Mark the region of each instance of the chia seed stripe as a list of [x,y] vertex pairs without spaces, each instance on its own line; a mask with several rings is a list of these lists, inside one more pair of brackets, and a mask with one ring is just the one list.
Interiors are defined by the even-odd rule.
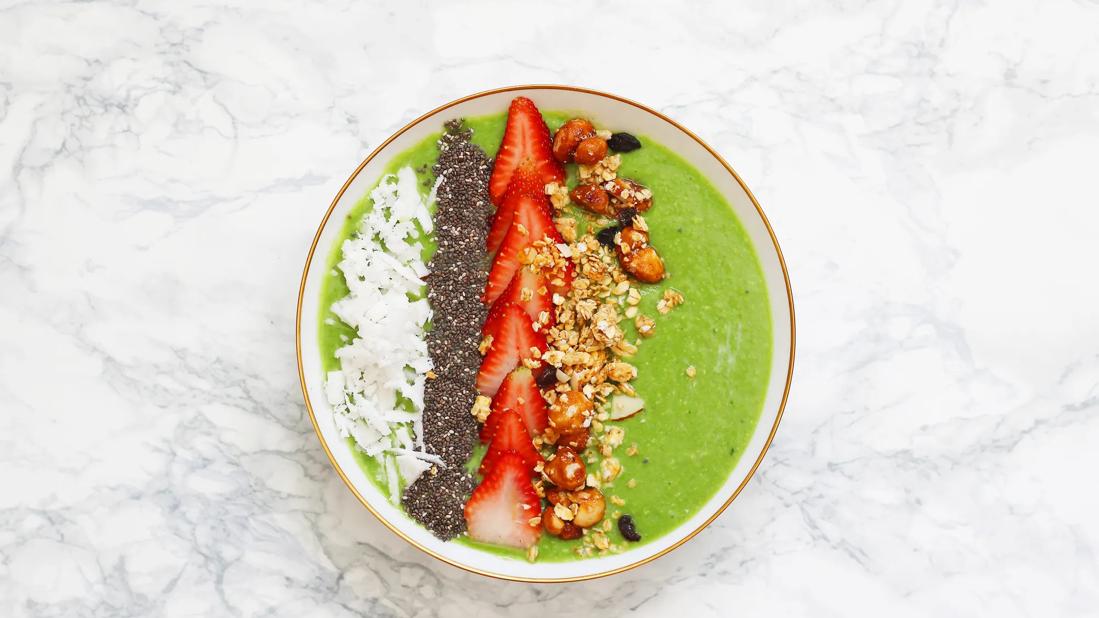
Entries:
[[493,211],[487,188],[491,172],[491,161],[484,151],[470,141],[472,133],[459,119],[445,123],[443,134],[438,141],[440,153],[432,171],[443,180],[437,192],[434,218],[437,249],[429,264],[430,274],[427,278],[428,298],[433,310],[432,330],[427,333],[427,342],[437,378],[426,382],[423,421],[424,442],[427,450],[441,457],[446,465],[445,469],[432,468],[406,489],[401,501],[407,512],[440,539],[449,540],[465,532],[464,504],[473,487],[473,478],[464,470],[478,436],[478,424],[470,412],[476,395],[475,382],[481,359],[478,349],[481,327],[488,311],[479,298],[487,278],[485,250],[489,219]]

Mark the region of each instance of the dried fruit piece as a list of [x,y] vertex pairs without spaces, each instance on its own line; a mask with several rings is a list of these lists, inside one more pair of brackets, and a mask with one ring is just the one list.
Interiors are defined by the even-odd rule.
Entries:
[[616,152],[630,152],[639,149],[641,145],[640,141],[634,135],[624,132],[613,133],[607,143],[610,149]]
[[557,382],[556,372],[557,372],[556,368],[547,363],[536,371],[536,382],[539,388],[544,389],[549,389],[555,386]]
[[637,209],[632,207],[627,207],[618,212],[617,219],[621,227],[627,227],[633,225],[634,219],[637,215]]
[[569,195],[573,202],[592,212],[612,217],[614,212],[610,205],[609,201],[608,192],[600,186],[593,184],[578,184]]
[[564,446],[559,446],[556,452],[545,464],[542,471],[545,478],[559,487],[568,490],[575,490],[583,487],[586,479],[586,469],[583,461],[577,452],[571,448]]
[[630,514],[623,514],[618,520],[618,528],[623,537],[628,541],[633,542],[640,541],[642,537],[636,530],[635,522]]
[[612,226],[600,230],[596,235],[597,240],[606,247],[610,248],[614,248],[615,244],[614,240],[616,235],[621,231],[621,228],[617,226]]
[[603,159],[607,152],[608,147],[606,141],[597,137],[590,137],[581,141],[575,149],[574,158],[577,163],[587,165],[592,165]]
[[553,138],[552,147],[553,156],[559,163],[566,163],[572,160],[573,155],[580,142],[595,135],[594,127],[590,121],[580,118],[574,118],[567,121],[558,129]]

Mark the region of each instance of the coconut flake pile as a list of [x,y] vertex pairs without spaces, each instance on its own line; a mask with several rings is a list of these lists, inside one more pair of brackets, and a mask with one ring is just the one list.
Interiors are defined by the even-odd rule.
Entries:
[[[423,261],[419,234],[432,232],[432,217],[419,193],[416,175],[410,167],[404,167],[395,175],[387,175],[369,195],[374,208],[364,215],[357,234],[343,242],[339,266],[350,293],[330,307],[335,316],[356,330],[357,338],[335,352],[341,368],[326,375],[326,396],[333,408],[335,424],[343,437],[353,437],[357,447],[383,464],[391,502],[400,503],[400,477],[408,486],[433,464],[442,465],[440,458],[423,451],[422,416],[426,374],[433,366],[425,340],[425,326],[432,316],[421,278],[429,272]],[[438,182],[427,200],[433,203]]]

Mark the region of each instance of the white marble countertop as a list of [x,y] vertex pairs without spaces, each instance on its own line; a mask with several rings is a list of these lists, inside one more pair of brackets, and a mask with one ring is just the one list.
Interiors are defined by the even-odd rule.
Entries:
[[[1099,191],[1099,6],[1093,1],[802,3],[784,8],[762,1],[734,10],[715,0],[669,10],[646,2],[588,3],[533,10],[515,3],[411,3],[397,10],[372,2],[41,2],[0,1],[0,616],[416,616],[709,615],[1075,616],[1099,609],[1099,496],[1092,473],[1099,468]],[[368,150],[420,112],[467,93],[514,83],[566,83],[599,88],[646,102],[685,123],[727,156],[757,194],[776,229],[790,265],[798,311],[798,362],[787,416],[761,472],[717,523],[681,550],[626,575],[577,585],[533,586],[485,580],[435,562],[391,535],[361,507],[334,474],[313,433],[300,396],[292,342],[296,288],[309,241],[331,197]]]

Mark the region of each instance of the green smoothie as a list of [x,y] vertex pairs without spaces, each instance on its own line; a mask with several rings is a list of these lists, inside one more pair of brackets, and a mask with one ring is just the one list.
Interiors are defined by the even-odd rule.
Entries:
[[[636,180],[654,191],[654,205],[645,215],[653,243],[665,261],[668,277],[656,285],[638,285],[643,297],[639,311],[656,319],[656,336],[640,340],[638,354],[628,360],[639,369],[633,384],[645,403],[645,412],[615,424],[625,429],[625,445],[637,443],[639,454],[627,457],[625,447],[615,451],[624,468],[615,483],[602,485],[603,494],[625,500],[623,507],[607,502],[608,517],[615,512],[632,515],[644,544],[665,535],[699,510],[724,483],[749,442],[759,417],[768,384],[772,338],[768,299],[760,264],[748,237],[730,206],[702,174],[672,151],[641,135],[642,149],[623,154],[619,176]],[[352,233],[369,205],[365,197],[350,213],[326,259],[330,271],[322,286],[319,338],[324,370],[338,369],[334,352],[355,334],[327,309],[348,291],[337,269],[342,241]],[[434,178],[430,170],[438,154],[436,133],[389,161],[387,173],[408,165],[417,170],[425,196]],[[504,134],[505,113],[467,120],[474,133],[473,141],[493,156]],[[579,559],[574,553],[579,541],[563,541],[543,533],[539,546],[539,562]],[[685,303],[664,316],[656,312],[656,303],[668,287],[683,293]],[[366,474],[385,492],[386,486],[379,464],[353,449]],[[464,537],[452,541],[523,560],[525,551],[481,544]],[[544,112],[551,131],[568,119],[584,113]],[[612,544],[630,547],[615,527],[609,535]],[[629,341],[637,341],[631,320],[625,320]],[[688,378],[687,367],[694,367],[695,378]],[[425,251],[430,254],[435,246],[427,241]],[[570,187],[575,185],[574,172],[570,170]],[[483,453],[478,447],[474,461]]]

